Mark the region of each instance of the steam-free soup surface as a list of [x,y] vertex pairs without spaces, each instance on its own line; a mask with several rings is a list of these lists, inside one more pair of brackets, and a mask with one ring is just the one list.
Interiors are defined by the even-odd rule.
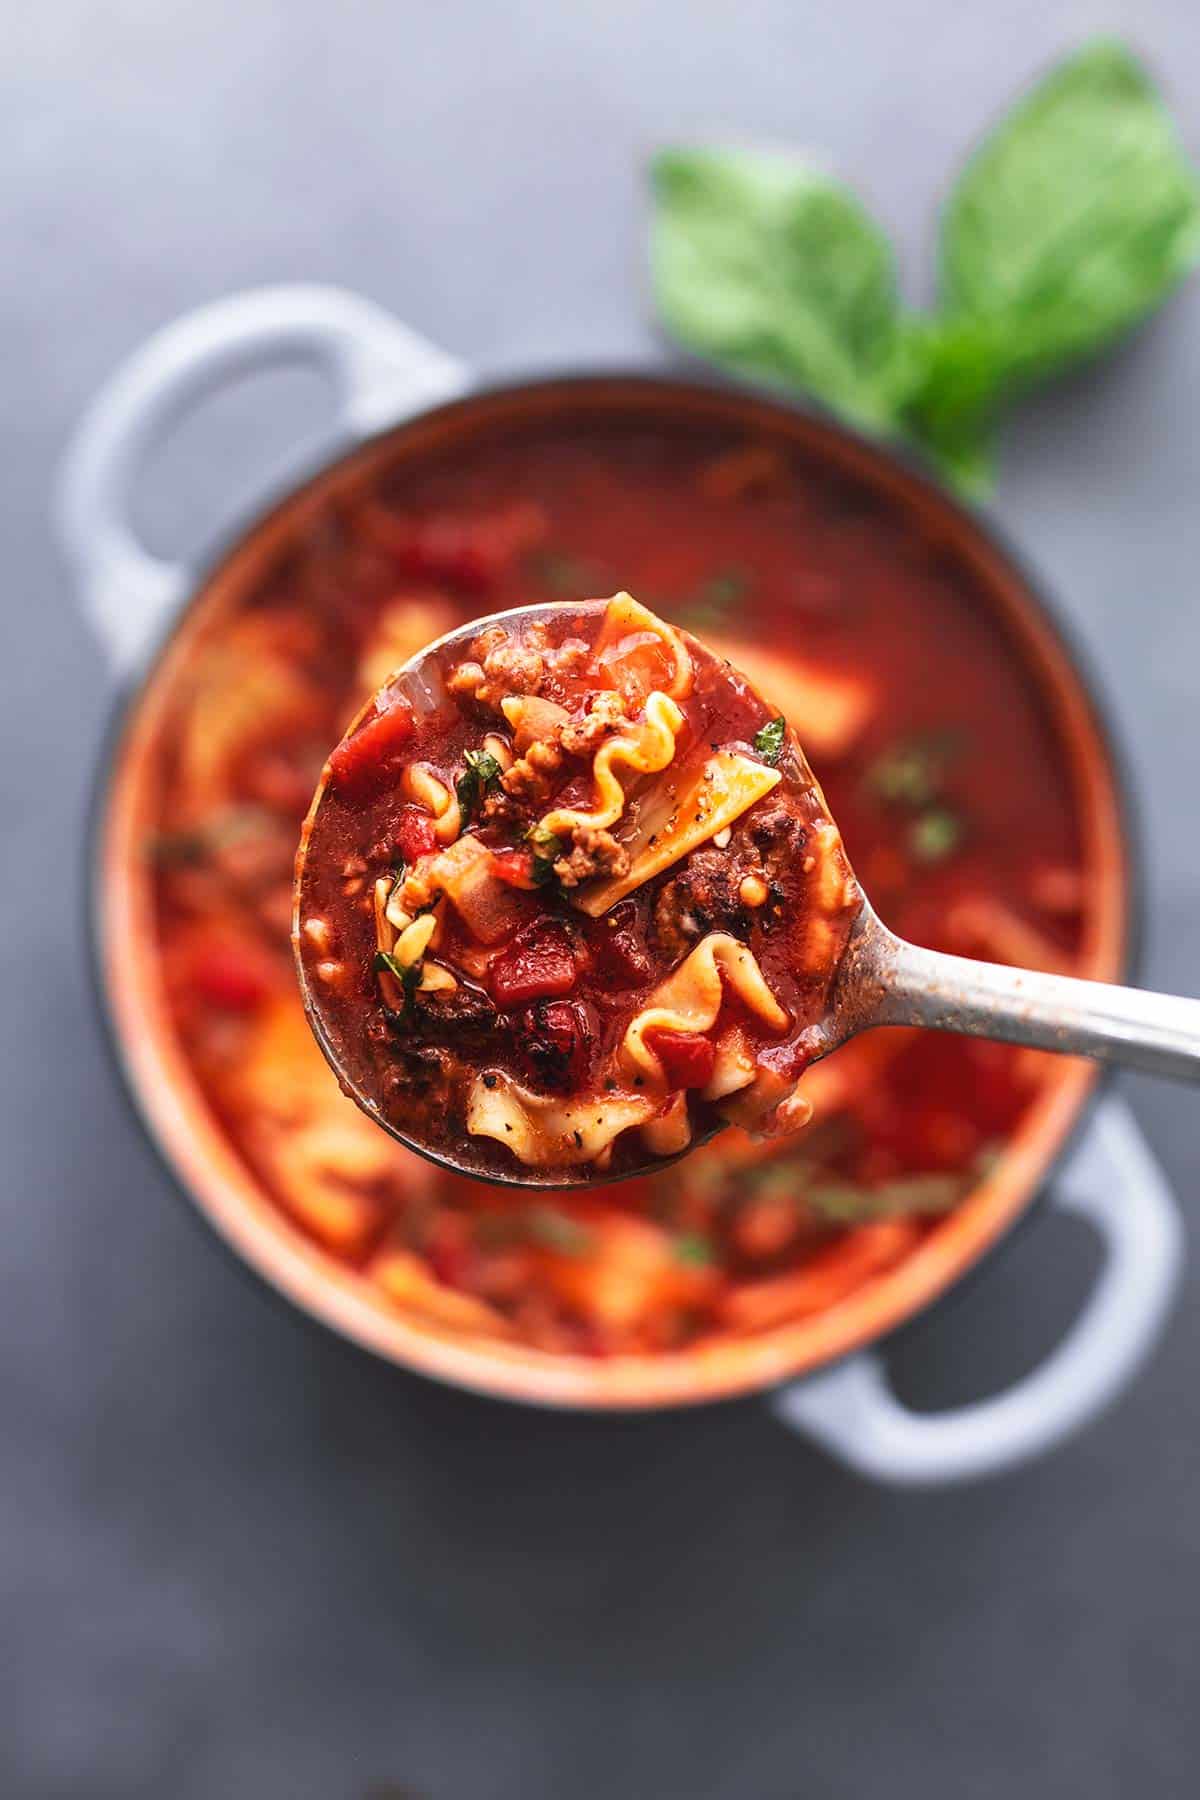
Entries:
[[[301,823],[329,749],[392,668],[456,624],[496,609],[626,589],[730,658],[790,721],[809,755],[862,883],[889,925],[923,943],[998,960],[1070,969],[1090,904],[1062,750],[1007,641],[954,556],[892,510],[778,442],[689,420],[667,428],[631,407],[616,417],[514,427],[436,461],[397,465],[390,479],[323,507],[252,595],[200,609],[158,679],[169,686],[156,753],[162,800],[146,847],[154,867],[154,924],[172,1016],[189,1067],[235,1146],[287,1217],[390,1305],[464,1331],[524,1341],[552,1353],[664,1351],[716,1333],[755,1332],[825,1306],[905,1256],[991,1167],[1048,1073],[1039,1056],[999,1045],[899,1031],[869,1033],[811,1069],[802,1081],[818,1119],[795,1143],[771,1146],[732,1130],[653,1178],[545,1200],[444,1175],[395,1144],[342,1095],[306,1027],[289,951],[293,855]],[[348,893],[366,893],[366,868],[340,875]]]

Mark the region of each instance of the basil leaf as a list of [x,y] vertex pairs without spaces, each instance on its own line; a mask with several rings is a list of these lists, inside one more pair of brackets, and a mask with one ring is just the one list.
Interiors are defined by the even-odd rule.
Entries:
[[467,767],[455,783],[455,790],[464,826],[471,821],[489,789],[498,782],[503,771],[499,762],[490,752],[467,750],[464,759]]
[[846,189],[797,158],[742,151],[668,150],[655,161],[652,266],[658,307],[669,330],[687,346],[736,370],[809,390],[853,423],[881,435],[917,443],[959,489],[982,495],[993,483],[996,415],[1011,396],[1106,348],[1158,306],[1200,257],[1200,188],[1156,87],[1139,61],[1120,45],[1099,41],[1061,62],[990,133],[962,171],[944,211],[940,237],[939,302],[933,314],[907,313],[899,299],[890,244],[872,219]]
[[763,761],[772,767],[777,764],[781,753],[786,732],[786,721],[780,715],[759,729],[753,740],[753,748]]
[[669,330],[690,348],[743,372],[804,387],[868,429],[890,431],[895,427],[897,402],[912,388],[891,246],[886,236],[847,189],[799,159],[782,153],[672,149],[658,155],[652,169],[655,205],[651,246],[652,272],[658,307]]
[[1101,41],[1065,60],[1028,94],[974,152],[945,207],[940,240],[940,318],[924,333],[921,380],[907,415],[937,453],[985,468],[989,423],[1001,398],[1093,355],[1130,330],[1163,300],[1200,257],[1200,188],[1155,86],[1137,58],[1119,45]]

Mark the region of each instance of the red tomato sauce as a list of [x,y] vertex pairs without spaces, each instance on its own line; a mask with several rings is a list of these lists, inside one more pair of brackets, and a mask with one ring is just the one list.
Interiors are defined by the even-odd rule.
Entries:
[[[1047,1077],[1043,1059],[1005,1046],[910,1032],[866,1033],[805,1074],[817,1121],[781,1149],[730,1131],[657,1176],[533,1204],[521,1193],[442,1175],[379,1132],[340,1092],[304,1023],[288,942],[293,858],[301,821],[329,748],[393,666],[465,619],[519,604],[627,590],[733,658],[785,713],[804,745],[864,886],[887,924],[920,942],[993,959],[1073,967],[1090,906],[1064,749],[1020,659],[964,564],[902,512],[778,442],[689,421],[655,425],[630,417],[505,428],[312,515],[255,593],[200,620],[186,667],[176,668],[156,756],[160,814],[146,848],[155,865],[155,937],[179,1046],[231,1142],[292,1224],[373,1285],[381,1304],[557,1354],[669,1350],[714,1334],[761,1330],[829,1304],[909,1252],[991,1167]],[[592,999],[533,992],[526,1000],[547,1059],[586,1057],[596,1026]],[[645,980],[645,934],[632,896],[595,952],[609,989]],[[367,892],[367,869],[339,874],[348,898]]]

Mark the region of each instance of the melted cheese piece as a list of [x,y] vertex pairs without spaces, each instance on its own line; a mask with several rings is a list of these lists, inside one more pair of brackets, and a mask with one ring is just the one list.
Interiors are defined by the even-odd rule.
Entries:
[[654,990],[647,1005],[627,1027],[620,1054],[632,1073],[648,1078],[661,1090],[665,1077],[659,1059],[644,1040],[649,1029],[702,1034],[712,1031],[720,1011],[723,997],[722,977],[747,1007],[777,1033],[789,1025],[789,1015],[774,997],[751,951],[728,933],[710,933],[693,949],[681,965]]
[[660,783],[644,803],[633,835],[626,846],[632,857],[627,874],[587,885],[575,898],[575,905],[592,917],[599,917],[624,896],[694,850],[729,825],[777,785],[781,778],[779,771],[736,752],[721,751],[706,760],[685,787],[679,780]]
[[672,698],[656,691],[648,697],[643,714],[634,731],[615,736],[598,748],[593,761],[594,811],[588,812],[567,808],[554,809],[542,818],[538,831],[568,840],[576,828],[607,829],[619,819],[625,807],[625,792],[613,769],[619,762],[637,774],[655,774],[665,769],[674,757],[676,736],[683,725],[683,716]]
[[577,1166],[598,1158],[624,1130],[648,1122],[661,1105],[661,1096],[657,1099],[639,1095],[615,1095],[567,1100],[535,1094],[503,1071],[493,1071],[486,1078],[476,1077],[467,1100],[467,1127],[470,1135],[492,1137],[507,1147],[526,1167]]

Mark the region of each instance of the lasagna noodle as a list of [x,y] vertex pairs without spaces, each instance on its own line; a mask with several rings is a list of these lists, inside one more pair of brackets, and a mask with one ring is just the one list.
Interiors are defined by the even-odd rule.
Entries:
[[772,1030],[782,1032],[789,1024],[789,1015],[773,995],[752,952],[728,933],[710,933],[694,948],[682,964],[652,993],[648,1004],[628,1026],[622,1044],[622,1057],[632,1072],[650,1079],[660,1090],[666,1079],[659,1059],[645,1041],[646,1032],[653,1029],[706,1035],[715,1026],[723,999],[722,975],[744,1004]]
[[755,1080],[757,1067],[744,1033],[740,1028],[735,1027],[723,1034],[716,1044],[713,1073],[708,1083],[701,1091],[701,1098],[712,1103],[748,1088]]
[[591,917],[600,917],[624,896],[687,855],[733,822],[777,785],[781,778],[779,771],[736,752],[721,751],[705,760],[687,787],[669,781],[662,784],[645,800],[634,833],[626,845],[632,859],[626,875],[591,883],[574,903]]
[[687,1148],[691,1140],[691,1125],[686,1096],[683,1092],[676,1092],[661,1113],[641,1128],[641,1139],[647,1149],[657,1156],[676,1156]]
[[666,768],[674,758],[676,737],[684,719],[673,698],[656,691],[647,698],[643,718],[634,731],[611,738],[598,749],[593,761],[594,811],[588,812],[559,807],[543,816],[538,831],[568,840],[575,829],[607,829],[619,819],[625,806],[625,792],[613,769],[618,761],[637,774],[657,774]]
[[470,1135],[491,1137],[504,1145],[526,1166],[543,1167],[576,1166],[595,1160],[628,1128],[648,1122],[662,1102],[647,1096],[618,1094],[567,1100],[536,1094],[499,1069],[475,1078],[468,1097],[467,1126]]

